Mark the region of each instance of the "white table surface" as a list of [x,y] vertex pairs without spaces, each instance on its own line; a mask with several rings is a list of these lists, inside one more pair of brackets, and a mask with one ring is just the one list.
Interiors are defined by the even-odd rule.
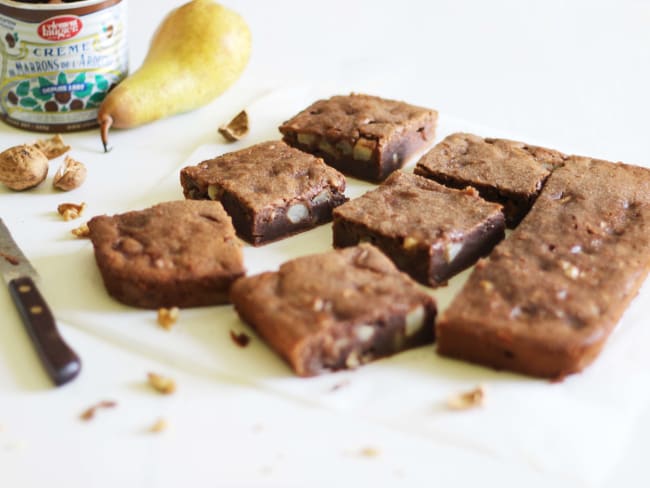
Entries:
[[[178,167],[199,146],[219,140],[214,128],[268,90],[291,85],[336,86],[341,92],[367,92],[433,107],[444,113],[560,150],[648,166],[650,161],[647,115],[650,111],[650,3],[641,0],[528,2],[512,0],[474,1],[353,1],[305,2],[279,0],[227,2],[247,19],[253,33],[253,54],[244,76],[226,94],[200,110],[128,131],[112,132],[113,153],[101,157],[102,190],[111,187],[127,201],[139,190],[128,185],[131,172],[141,181],[150,174],[151,185]],[[75,382],[57,390],[49,386],[7,293],[0,290],[0,487],[67,486],[71,487],[280,486],[386,486],[576,486],[575,480],[438,440],[385,427],[356,416],[347,416],[178,367],[163,358],[141,355],[119,343],[105,340],[62,322],[61,331],[83,358],[83,373]],[[17,195],[3,188],[0,192],[0,213],[30,258],[47,254],[47,243],[39,239],[39,225],[50,228],[55,218],[44,209],[39,214],[21,209],[21,199],[50,199],[49,188]],[[645,467],[650,436],[650,409],[646,409],[637,422],[625,455],[601,486],[649,486],[650,475]],[[142,62],[152,31],[167,11],[183,2],[175,0],[131,1],[129,27],[132,70]],[[149,370],[169,374],[179,383],[179,392],[169,397],[154,396],[142,381]],[[65,136],[72,146],[92,152],[101,150],[96,130]],[[77,416],[83,409],[105,398],[118,401],[118,408],[99,412],[94,422],[82,423]],[[34,135],[0,124],[1,147],[32,141]],[[170,429],[156,436],[145,431],[160,416],[170,421]],[[379,451],[375,457],[359,454],[367,446]],[[93,188],[90,182],[83,195],[89,199]],[[598,425],[594,425],[594,442],[598,442]]]

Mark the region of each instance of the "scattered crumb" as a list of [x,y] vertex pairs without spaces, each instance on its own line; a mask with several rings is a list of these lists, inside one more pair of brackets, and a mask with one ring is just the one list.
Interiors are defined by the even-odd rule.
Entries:
[[71,234],[79,238],[89,238],[90,234],[90,231],[87,223],[85,223],[78,227],[71,230]]
[[227,124],[219,127],[219,133],[229,142],[234,142],[239,140],[249,133],[249,125],[247,112],[243,110],[238,114]]
[[349,379],[345,379],[333,385],[330,389],[331,392],[334,392],[346,387],[350,384],[350,380]]
[[160,393],[165,394],[173,394],[176,390],[176,385],[174,381],[170,378],[150,372],[148,375],[148,382],[154,389]]
[[86,205],[83,201],[81,204],[67,203],[60,204],[57,208],[57,212],[67,221],[78,218],[81,216],[86,206]]
[[117,406],[117,402],[109,400],[104,400],[94,405],[83,411],[80,417],[82,420],[87,421],[93,419],[97,410],[102,409],[113,408]]
[[245,332],[239,332],[239,333],[232,330],[230,330],[230,336],[234,343],[238,346],[242,348],[247,347],[251,339],[250,338]]
[[171,308],[160,308],[158,311],[157,320],[159,325],[163,328],[167,330],[171,330],[173,325],[177,322],[179,315],[179,311],[178,307],[173,307]]
[[169,428],[169,424],[166,419],[162,418],[160,418],[150,426],[149,431],[149,432],[154,433],[159,433],[164,431],[168,429]]
[[43,152],[48,159],[53,159],[69,151],[71,147],[64,142],[62,137],[60,134],[56,134],[56,135],[48,139],[37,140],[33,145],[42,152]]
[[359,451],[359,455],[363,457],[373,458],[377,457],[381,454],[380,453],[379,449],[372,447],[364,447]]
[[0,252],[0,257],[4,258],[8,263],[14,265],[14,266],[19,264],[19,259],[16,257],[12,255],[7,254],[3,252]]
[[465,410],[482,406],[484,404],[485,396],[485,389],[481,384],[475,388],[471,390],[454,395],[447,400],[447,408],[454,410]]

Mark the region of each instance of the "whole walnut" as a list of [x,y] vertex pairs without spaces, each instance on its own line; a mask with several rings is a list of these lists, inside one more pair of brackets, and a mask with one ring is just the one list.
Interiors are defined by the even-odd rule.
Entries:
[[11,189],[20,191],[34,187],[41,183],[47,176],[49,166],[47,158],[43,152],[31,145],[22,145],[12,147],[0,153],[0,181]]

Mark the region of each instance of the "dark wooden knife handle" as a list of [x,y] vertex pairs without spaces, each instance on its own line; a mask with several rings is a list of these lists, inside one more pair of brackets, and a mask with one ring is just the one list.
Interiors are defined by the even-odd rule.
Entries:
[[64,342],[57,329],[55,320],[48,306],[31,278],[27,277],[20,277],[9,282],[9,290],[29,334],[36,347],[41,360],[48,374],[57,386],[63,385],[76,377],[81,369],[81,361],[75,352]]

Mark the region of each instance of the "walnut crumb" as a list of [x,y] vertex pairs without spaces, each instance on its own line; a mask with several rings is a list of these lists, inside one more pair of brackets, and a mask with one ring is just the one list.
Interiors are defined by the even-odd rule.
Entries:
[[149,432],[154,433],[159,433],[164,431],[168,429],[169,428],[169,424],[166,419],[162,418],[160,418],[150,426],[149,431]]
[[69,221],[80,217],[86,207],[85,201],[80,204],[68,203],[59,204],[57,208],[57,212],[62,216],[64,220]]
[[481,280],[479,283],[482,289],[488,293],[493,291],[494,289],[494,285],[491,281],[487,280]]
[[381,454],[380,453],[379,449],[372,447],[365,447],[360,450],[359,454],[364,457],[369,457],[369,458],[373,457],[377,457]]
[[244,332],[239,332],[239,333],[232,330],[230,330],[230,336],[234,343],[238,346],[242,348],[247,347],[250,342],[250,337]]
[[178,307],[172,307],[170,308],[160,308],[158,311],[157,320],[159,325],[163,328],[167,330],[171,330],[172,326],[177,322],[179,315],[179,311]]
[[85,421],[88,421],[94,418],[97,410],[102,409],[113,408],[117,406],[117,402],[110,400],[104,400],[88,408],[81,413],[80,418]]
[[79,238],[89,238],[90,236],[90,231],[87,223],[85,223],[78,227],[71,230],[71,234]]
[[148,375],[148,382],[154,389],[160,393],[165,394],[173,394],[176,390],[176,383],[170,378],[151,372]]
[[447,400],[447,408],[454,410],[465,410],[482,406],[484,404],[485,396],[485,389],[481,384],[475,388],[471,390],[454,395]]
[[571,279],[575,280],[579,278],[581,274],[580,269],[576,266],[565,260],[560,260],[560,265],[566,276]]

